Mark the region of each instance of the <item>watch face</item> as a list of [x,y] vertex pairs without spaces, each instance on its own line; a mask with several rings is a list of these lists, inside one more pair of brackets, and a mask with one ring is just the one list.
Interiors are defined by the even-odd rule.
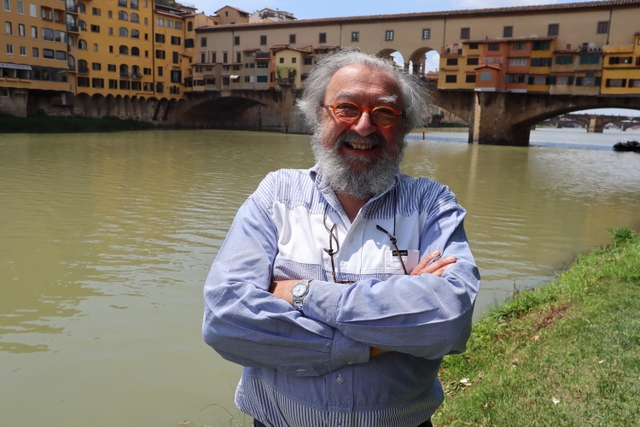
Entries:
[[307,285],[304,283],[297,283],[292,289],[292,295],[295,297],[300,297],[305,295],[307,290]]

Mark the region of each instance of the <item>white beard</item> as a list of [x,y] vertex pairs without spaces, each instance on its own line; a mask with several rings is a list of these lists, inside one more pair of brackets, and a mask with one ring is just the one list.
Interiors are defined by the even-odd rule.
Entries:
[[[317,163],[333,189],[337,193],[341,193],[355,198],[359,200],[367,200],[386,191],[393,183],[395,178],[399,172],[399,165],[401,161],[405,143],[403,135],[398,136],[394,142],[395,150],[387,145],[383,138],[377,135],[373,134],[366,137],[362,137],[354,133],[343,133],[337,138],[333,148],[325,148],[322,143],[323,132],[320,128],[312,137],[311,145]],[[339,155],[339,148],[350,140],[356,140],[365,141],[370,144],[378,145],[382,151],[382,156],[374,159],[363,156]],[[333,139],[332,135],[325,135],[329,140]]]

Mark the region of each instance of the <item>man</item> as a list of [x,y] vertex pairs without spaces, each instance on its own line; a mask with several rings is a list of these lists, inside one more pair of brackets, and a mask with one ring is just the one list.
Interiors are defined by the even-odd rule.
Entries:
[[465,213],[447,187],[424,178],[414,179],[398,172],[407,132],[421,122],[427,99],[420,83],[384,60],[352,50],[338,52],[319,63],[305,81],[304,94],[299,105],[313,129],[312,147],[318,164],[310,170],[282,170],[269,174],[239,211],[206,281],[203,332],[205,340],[225,358],[245,367],[234,398],[239,409],[255,418],[255,426],[302,427],[410,427],[431,425],[429,419],[445,397],[437,374],[443,355],[463,352],[471,329],[473,305],[481,281],[462,226]]

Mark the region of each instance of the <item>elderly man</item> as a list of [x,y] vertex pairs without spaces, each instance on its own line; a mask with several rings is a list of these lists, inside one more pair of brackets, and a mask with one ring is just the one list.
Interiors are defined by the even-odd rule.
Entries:
[[471,330],[473,304],[481,281],[462,226],[465,212],[445,185],[423,178],[415,179],[398,173],[407,132],[420,123],[426,108],[426,95],[420,83],[385,60],[349,49],[330,56],[318,64],[305,82],[304,95],[299,105],[315,132],[311,142],[317,163],[311,170],[282,170],[269,174],[241,207],[208,276],[205,287],[204,340],[225,358],[245,367],[234,398],[239,409],[255,418],[255,426],[302,427],[410,427],[431,425],[430,418],[445,396],[436,374],[444,355],[463,352]]

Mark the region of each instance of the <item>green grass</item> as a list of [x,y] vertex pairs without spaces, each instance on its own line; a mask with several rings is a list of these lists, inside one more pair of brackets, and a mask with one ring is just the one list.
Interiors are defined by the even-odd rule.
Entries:
[[612,244],[578,257],[570,269],[558,275],[556,280],[542,287],[519,294],[476,324],[466,354],[445,357],[440,376],[447,392],[445,403],[434,417],[435,426],[621,426],[640,426],[640,240],[630,229],[610,230]]
[[52,116],[40,115],[29,117],[20,117],[4,114],[0,114],[0,133],[56,133],[79,132],[103,132],[116,131],[135,130],[156,129],[154,125],[132,119],[123,120],[116,117],[92,118],[77,116]]

